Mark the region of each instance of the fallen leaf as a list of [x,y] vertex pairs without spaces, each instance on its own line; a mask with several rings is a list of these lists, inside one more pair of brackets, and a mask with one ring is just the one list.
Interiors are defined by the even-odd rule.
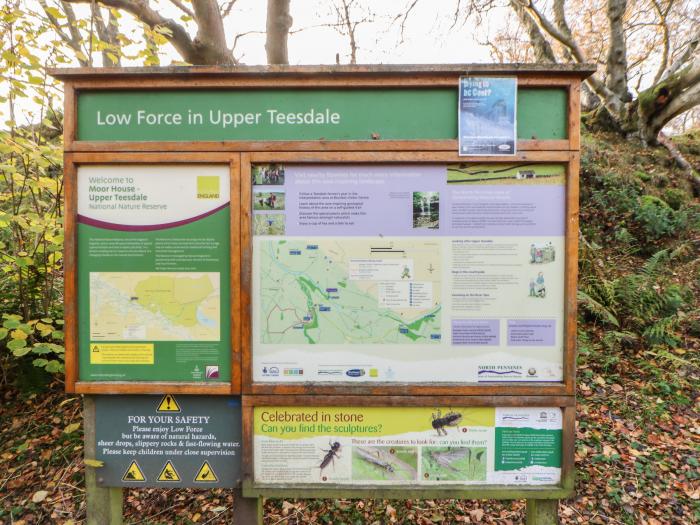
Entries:
[[607,457],[609,457],[613,455],[614,454],[619,454],[617,450],[615,448],[605,444],[603,447],[603,455]]
[[484,511],[482,509],[478,508],[471,511],[470,512],[470,518],[476,522],[480,522],[482,519],[484,515]]
[[35,492],[32,497],[32,502],[35,503],[40,503],[44,501],[48,495],[48,491],[44,490],[40,490],[40,491]]
[[74,423],[67,425],[64,429],[64,433],[69,434],[73,432],[74,432],[80,428],[80,423],[78,422],[79,423]]

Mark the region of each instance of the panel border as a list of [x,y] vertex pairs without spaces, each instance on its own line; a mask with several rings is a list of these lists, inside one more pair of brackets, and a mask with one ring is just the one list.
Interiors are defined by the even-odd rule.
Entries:
[[[401,499],[423,498],[494,499],[564,499],[575,495],[575,398],[568,396],[452,396],[430,397],[381,396],[300,396],[270,395],[256,396],[244,395],[242,402],[243,426],[243,459],[243,496],[248,497],[287,498]],[[366,485],[359,489],[347,484],[312,484],[301,486],[278,484],[255,484],[253,467],[254,408],[263,406],[350,407],[427,407],[444,406],[491,407],[558,407],[562,409],[562,448],[561,483],[557,485],[472,485],[443,487],[394,485]]]
[[[578,186],[577,155],[570,152],[522,152],[517,160],[512,157],[459,157],[456,153],[420,152],[257,152],[241,154],[241,314],[243,327],[241,343],[242,361],[242,393],[255,395],[278,394],[352,395],[362,393],[368,395],[407,395],[412,396],[501,394],[506,395],[573,395],[575,391],[576,318],[576,296],[578,229]],[[252,253],[251,166],[256,163],[363,164],[398,164],[480,162],[485,163],[511,162],[515,160],[534,162],[556,162],[566,166],[565,225],[565,277],[563,360],[564,380],[560,382],[535,382],[447,383],[433,382],[411,383],[401,382],[391,383],[280,383],[254,382],[252,370]]]
[[[64,180],[66,200],[64,223],[65,230],[64,261],[65,287],[64,295],[66,392],[84,394],[150,394],[169,393],[235,395],[241,392],[240,313],[234,306],[239,304],[240,286],[240,262],[239,258],[240,222],[237,211],[240,205],[240,155],[222,152],[214,154],[190,153],[68,153],[64,153]],[[230,318],[231,381],[215,383],[156,381],[85,381],[79,379],[78,306],[77,270],[78,266],[77,211],[77,173],[80,165],[150,165],[205,164],[228,165],[230,177],[230,299]]]

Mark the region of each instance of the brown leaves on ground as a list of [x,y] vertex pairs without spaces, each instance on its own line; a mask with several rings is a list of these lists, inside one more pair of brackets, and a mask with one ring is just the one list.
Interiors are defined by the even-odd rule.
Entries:
[[[679,370],[643,372],[638,356],[624,356],[615,367],[604,371],[595,359],[583,359],[579,367],[579,399],[576,437],[577,497],[560,503],[561,523],[572,524],[688,525],[700,522],[700,420],[698,416],[698,370],[692,367],[683,372],[684,380],[669,391],[660,385],[669,383]],[[78,525],[85,520],[82,430],[75,426],[81,419],[81,397],[65,395],[57,384],[52,390],[27,397],[12,389],[4,392],[0,438],[0,522],[29,525],[51,523]],[[265,507],[266,525],[337,524],[484,524],[517,525],[525,522],[524,501],[480,501],[424,500],[395,501],[342,499],[338,500],[267,500]],[[232,522],[234,497],[231,490],[190,490],[136,489],[125,491],[124,510],[126,524],[222,524]]]

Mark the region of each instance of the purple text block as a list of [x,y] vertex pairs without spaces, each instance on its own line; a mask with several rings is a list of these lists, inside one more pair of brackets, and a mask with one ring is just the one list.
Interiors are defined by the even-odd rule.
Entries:
[[481,319],[452,319],[452,345],[471,346],[498,346],[500,343],[500,333],[499,320]]
[[535,319],[531,320],[508,320],[507,325],[508,346],[554,346],[556,336],[555,332],[556,322],[554,319]]

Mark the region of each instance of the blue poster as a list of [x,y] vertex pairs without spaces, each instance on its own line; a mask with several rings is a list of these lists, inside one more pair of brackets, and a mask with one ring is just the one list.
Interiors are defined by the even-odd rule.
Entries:
[[469,77],[460,77],[459,116],[459,155],[466,156],[516,155],[516,109],[517,79],[513,77],[498,78],[492,77]]

